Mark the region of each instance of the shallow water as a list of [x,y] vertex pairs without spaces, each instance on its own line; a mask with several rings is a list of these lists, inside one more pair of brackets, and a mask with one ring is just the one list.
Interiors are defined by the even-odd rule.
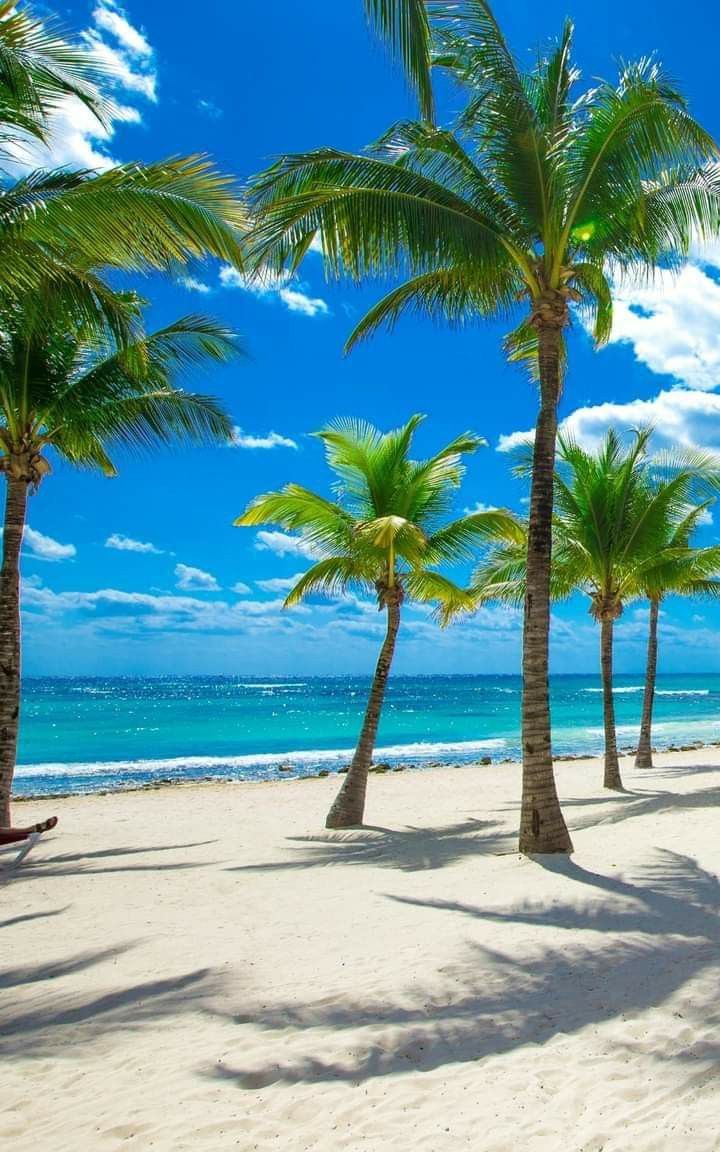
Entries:
[[[217,677],[213,678],[155,678],[29,679],[25,682],[19,762],[15,783],[16,794],[89,791],[142,784],[158,780],[278,778],[278,765],[289,765],[299,775],[346,765],[362,719],[369,680],[361,678],[263,679]],[[451,676],[447,677],[396,677],[390,682],[375,758],[393,763],[473,762],[488,754],[493,760],[519,756],[520,677]],[[655,744],[720,741],[720,675],[659,677],[656,705]],[[563,676],[551,681],[555,754],[596,753],[602,749],[602,698],[597,676]],[[642,677],[620,676],[615,689],[619,744],[628,745],[636,741],[642,703]]]

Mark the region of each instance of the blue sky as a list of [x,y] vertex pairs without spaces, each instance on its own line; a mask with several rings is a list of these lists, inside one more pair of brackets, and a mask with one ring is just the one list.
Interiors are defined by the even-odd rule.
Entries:
[[[429,416],[416,441],[422,455],[469,427],[486,437],[490,445],[472,460],[457,511],[480,502],[521,508],[522,488],[510,477],[505,446],[533,425],[537,399],[521,373],[504,365],[500,349],[503,327],[487,324],[457,332],[410,318],[344,359],[341,347],[352,325],[384,287],[325,283],[320,256],[311,252],[296,280],[259,294],[215,264],[192,269],[184,286],[152,278],[138,285],[152,302],[151,325],[197,309],[220,316],[242,333],[252,359],[199,378],[195,384],[225,400],[240,432],[231,448],[164,450],[149,458],[116,457],[121,475],[112,481],[60,466],[31,501],[25,551],[25,670],[27,674],[232,673],[269,675],[364,672],[373,665],[382,624],[372,606],[352,599],[280,613],[284,582],[309,564],[289,541],[232,528],[230,523],[253,495],[292,480],[325,491],[328,481],[320,447],[308,434],[336,415],[358,415],[390,428],[417,410]],[[200,21],[195,7],[165,0],[92,1],[65,5],[61,15],[95,52],[114,60],[123,77],[114,94],[122,110],[104,140],[83,111],[71,105],[62,111],[51,155],[33,157],[36,162],[92,166],[197,151],[209,152],[220,167],[243,180],[280,153],[326,145],[358,150],[413,109],[412,99],[363,21],[361,0],[205,2]],[[561,413],[576,433],[590,442],[612,421],[626,427],[653,420],[665,441],[720,445],[720,299],[720,247],[700,253],[678,280],[618,289],[615,342],[598,355],[580,328],[571,334],[571,366]],[[708,2],[686,0],[681,21],[670,2],[551,0],[542,5],[497,0],[495,10],[521,58],[558,31],[565,14],[576,21],[576,57],[586,78],[613,75],[617,60],[655,51],[689,96],[694,113],[720,137],[715,75],[717,18]],[[516,672],[519,659],[520,618],[502,607],[490,609],[442,634],[421,611],[409,611],[396,665],[399,672]],[[720,670],[715,640],[718,610],[706,604],[668,601],[663,619],[662,666],[665,671]],[[597,633],[581,597],[557,610],[553,631],[553,668],[559,672],[596,670]],[[617,667],[632,672],[644,664],[645,613],[631,605],[618,628]],[[704,543],[716,540],[719,511],[703,531]],[[458,98],[445,92],[440,113],[450,118]]]

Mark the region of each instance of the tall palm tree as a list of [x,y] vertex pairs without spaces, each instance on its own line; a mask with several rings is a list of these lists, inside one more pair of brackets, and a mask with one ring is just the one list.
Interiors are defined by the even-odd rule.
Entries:
[[173,381],[185,371],[210,361],[225,361],[239,350],[232,333],[203,316],[188,316],[149,335],[143,331],[140,301],[129,295],[118,298],[113,318],[124,309],[129,334],[120,344],[102,306],[98,307],[97,322],[90,326],[85,309],[79,316],[56,289],[48,294],[41,308],[35,300],[0,310],[0,471],[6,479],[6,500],[0,576],[0,825],[8,825],[11,787],[15,764],[19,718],[21,645],[19,581],[21,548],[29,492],[35,491],[51,470],[48,450],[74,466],[96,468],[111,477],[116,471],[108,452],[115,445],[147,451],[176,439],[207,441],[228,440],[232,422],[215,400],[177,388]]
[[[598,345],[609,337],[613,305],[606,268],[651,270],[663,255],[670,264],[684,257],[693,234],[709,237],[719,224],[720,170],[705,165],[718,154],[713,141],[689,114],[684,98],[652,59],[623,66],[616,84],[603,82],[576,96],[577,72],[571,62],[572,25],[566,24],[556,46],[529,73],[520,69],[486,0],[435,0],[425,5],[435,64],[463,88],[468,102],[453,127],[445,130],[424,122],[399,122],[369,151],[358,156],[330,148],[283,158],[251,182],[250,202],[256,223],[253,239],[255,261],[273,268],[296,267],[319,232],[329,273],[358,280],[379,274],[406,278],[367,313],[348,340],[351,346],[411,310],[460,323],[524,309],[506,347],[513,358],[530,358],[539,379],[540,409],[536,428],[530,510],[523,658],[523,794],[519,846],[522,852],[570,851],[571,844],[558,802],[552,767],[548,674],[548,644],[554,460],[564,343],[572,303],[590,318]],[[391,22],[393,4],[374,5]],[[397,1],[397,12],[414,7]]]
[[651,557],[638,576],[639,589],[647,599],[649,605],[647,658],[641,722],[635,765],[639,768],[652,768],[652,723],[656,681],[658,644],[658,624],[661,602],[668,595],[720,597],[720,547],[712,546],[701,548],[692,546],[691,537],[711,501],[705,501],[690,509],[671,534],[666,546],[657,557]]
[[386,616],[386,632],[374,675],[361,731],[349,770],[325,823],[328,828],[344,828],[362,823],[368,777],[386,687],[400,625],[402,604],[408,599],[452,607],[469,606],[464,591],[436,569],[441,564],[468,560],[477,541],[515,536],[519,530],[513,516],[500,510],[470,514],[447,522],[446,515],[465,470],[461,458],[486,443],[475,435],[464,433],[431,458],[419,461],[409,458],[414,434],[423,417],[415,414],[404,426],[385,434],[363,421],[339,420],[318,433],[325,446],[327,463],[336,476],[335,502],[292,483],[280,491],[259,496],[234,523],[239,526],[277,524],[288,530],[299,530],[317,551],[318,560],[298,581],[284,602],[288,607],[315,593],[335,594],[353,588],[372,593]]

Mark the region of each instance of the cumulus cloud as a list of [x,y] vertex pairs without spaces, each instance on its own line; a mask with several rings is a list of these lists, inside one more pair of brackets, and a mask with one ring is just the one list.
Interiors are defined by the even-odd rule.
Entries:
[[[702,447],[712,451],[720,451],[720,395],[702,391],[677,388],[664,391],[647,400],[632,400],[625,403],[608,402],[576,409],[561,425],[563,431],[568,433],[589,449],[597,447],[609,427],[613,426],[622,430],[651,425],[655,428],[657,446]],[[497,447],[499,451],[506,452],[533,439],[533,431],[529,430],[500,436]]]
[[329,314],[328,304],[321,298],[310,296],[302,290],[302,285],[290,286],[296,283],[286,270],[276,274],[268,272],[253,276],[245,275],[230,265],[223,265],[219,273],[220,283],[224,288],[241,290],[249,293],[256,297],[267,300],[278,299],[291,311],[311,318],[316,316]]
[[120,533],[113,533],[106,539],[105,544],[106,548],[115,550],[146,554],[162,555],[164,552],[151,543],[139,541]]
[[156,102],[157,77],[153,50],[143,32],[133,25],[122,7],[111,0],[99,0],[92,13],[90,26],[80,34],[80,43],[86,53],[100,64],[108,72],[102,86],[114,103],[107,124],[101,124],[78,99],[69,97],[61,102],[53,117],[50,142],[46,145],[34,140],[13,144],[9,150],[12,156],[11,167],[19,173],[37,168],[71,167],[104,170],[116,163],[109,150],[118,124],[142,122],[142,114],[132,101],[138,100]]
[[24,532],[23,542],[27,550],[36,558],[53,562],[57,562],[76,557],[77,548],[72,544],[63,544],[48,536],[26,525]]
[[251,588],[240,580],[231,586],[231,591],[239,595],[243,595],[251,593]]
[[219,591],[219,585],[215,577],[209,572],[179,562],[175,567],[174,573],[177,578],[176,587],[183,591]]
[[255,542],[255,548],[260,551],[269,551],[279,556],[302,556],[308,558],[317,558],[317,550],[313,543],[300,536],[295,536],[278,531],[261,530],[257,534]]
[[279,447],[297,449],[298,445],[295,441],[274,431],[270,431],[266,435],[256,436],[246,433],[238,426],[234,426],[229,446],[245,449],[256,450],[267,450]]
[[[660,269],[649,281],[628,277],[614,284],[614,319],[611,343],[626,343],[632,346],[637,359],[654,373],[672,376],[685,387],[712,391],[720,386],[720,343],[716,337],[720,326],[720,285],[703,267],[691,262],[678,273]],[[708,249],[703,256],[705,264],[715,260],[712,251]]]

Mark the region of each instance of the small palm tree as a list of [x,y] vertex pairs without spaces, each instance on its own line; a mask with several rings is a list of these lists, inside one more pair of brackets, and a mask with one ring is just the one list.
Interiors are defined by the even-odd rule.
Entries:
[[85,309],[79,318],[56,289],[47,295],[42,308],[34,297],[25,307],[6,307],[0,314],[0,471],[6,480],[6,501],[0,577],[0,826],[9,824],[10,793],[15,765],[19,717],[21,640],[19,610],[20,555],[29,492],[36,490],[51,470],[48,450],[74,466],[97,468],[110,477],[116,472],[107,451],[114,445],[143,450],[176,440],[226,441],[231,433],[231,421],[215,400],[176,388],[173,382],[183,371],[211,361],[224,362],[239,350],[233,333],[202,316],[189,316],[147,336],[143,330],[140,300],[130,295],[118,296],[112,318],[124,311],[129,337],[120,344],[101,306],[94,326],[89,325]]
[[[567,437],[560,435],[555,483],[554,535],[551,598],[562,601],[579,588],[591,598],[590,614],[600,625],[605,750],[604,787],[623,790],[618,757],[613,692],[613,627],[628,600],[656,593],[659,583],[673,572],[678,581],[689,551],[687,541],[695,521],[706,505],[702,504],[688,514],[689,503],[699,485],[716,483],[715,461],[702,452],[652,458],[647,452],[652,429],[637,431],[626,449],[614,429],[609,431],[597,452],[589,452]],[[474,574],[470,592],[476,605],[493,599],[519,603],[525,594],[526,564],[522,546],[513,542],[492,548]],[[717,562],[720,551],[702,555],[695,549],[695,578],[699,581]],[[520,474],[530,471],[531,462],[528,457],[517,465]]]
[[466,93],[466,106],[451,128],[437,128],[426,121],[395,124],[371,150],[358,156],[332,148],[285,157],[252,181],[250,201],[256,224],[253,236],[254,259],[273,268],[296,267],[319,231],[328,272],[357,280],[382,274],[403,279],[361,321],[348,341],[352,345],[411,310],[459,324],[522,310],[506,347],[513,358],[530,358],[537,371],[540,395],[530,505],[523,655],[523,793],[519,849],[524,852],[563,852],[571,849],[553,778],[548,682],[548,652],[554,458],[566,332],[574,303],[592,319],[596,343],[606,341],[612,328],[612,300],[606,269],[633,266],[648,271],[664,256],[671,264],[684,257],[693,234],[711,236],[720,218],[720,170],[704,166],[718,155],[714,142],[688,113],[684,98],[652,59],[622,67],[617,84],[602,82],[578,96],[578,73],[571,62],[572,25],[566,24],[556,46],[528,73],[519,67],[486,0],[441,0],[423,5],[406,0],[366,0],[370,11],[401,56],[418,86],[428,58]]
[[691,537],[711,501],[705,501],[689,510],[685,517],[677,526],[659,556],[651,558],[638,575],[638,584],[649,605],[648,639],[646,669],[641,725],[635,763],[637,768],[652,768],[652,723],[656,681],[658,642],[658,622],[661,602],[668,595],[720,597],[720,546],[700,548],[691,546]]
[[518,529],[515,518],[500,510],[470,514],[448,522],[445,517],[464,473],[462,457],[477,450],[485,441],[466,432],[429,459],[417,461],[410,458],[413,436],[423,417],[415,415],[403,427],[385,434],[361,420],[337,421],[317,434],[324,443],[328,465],[337,477],[335,502],[294,484],[257,498],[235,522],[239,527],[274,523],[290,530],[299,530],[317,551],[319,559],[299,580],[284,602],[290,607],[313,593],[335,594],[353,587],[373,594],[387,618],[385,638],[381,649],[357,746],[345,781],[326,819],[327,828],[344,828],[362,823],[367,783],[385,691],[395,649],[403,604],[407,599],[458,609],[469,604],[465,592],[436,569],[441,564],[469,560],[478,541],[516,536]]

